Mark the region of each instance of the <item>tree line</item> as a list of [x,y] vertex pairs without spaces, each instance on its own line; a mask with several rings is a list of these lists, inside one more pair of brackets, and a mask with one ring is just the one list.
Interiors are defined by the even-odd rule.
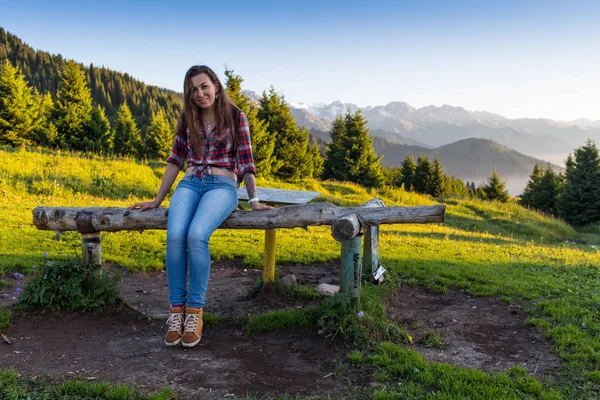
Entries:
[[[15,146],[32,144],[54,148],[103,153],[142,158],[165,159],[170,152],[175,124],[182,107],[181,94],[147,85],[129,76],[103,68],[86,67],[71,60],[32,49],[15,36],[0,29],[0,144]],[[504,202],[510,199],[504,183],[495,170],[487,182],[476,187],[474,182],[465,182],[445,174],[437,156],[432,162],[424,153],[415,160],[410,153],[398,167],[383,167],[373,148],[367,122],[359,111],[336,117],[330,132],[331,142],[323,148],[305,127],[298,127],[285,100],[273,87],[263,92],[258,102],[251,101],[242,90],[243,79],[228,68],[225,72],[227,90],[232,99],[248,116],[251,132],[256,166],[262,175],[285,179],[320,178],[354,182],[366,187],[393,186],[439,198],[446,195],[467,196]],[[600,220],[600,171],[597,148],[590,141],[567,159],[565,174],[557,174],[550,168],[536,165],[520,201],[525,206],[560,217],[575,225]]]
[[555,173],[549,166],[544,167],[539,165],[535,166],[520,201],[522,205],[563,219],[572,225],[579,226],[600,221],[600,157],[598,149],[593,141],[589,140],[584,145],[574,151],[574,156],[570,153],[565,163],[565,171],[559,174]]
[[[176,118],[171,112],[158,105],[145,123],[139,124],[132,111],[141,109],[138,103],[129,104],[124,94],[115,97],[123,99],[113,119],[103,104],[106,96],[94,96],[89,71],[73,60],[65,61],[57,72],[57,85],[44,84],[40,86],[56,89],[43,93],[30,84],[21,70],[6,57],[0,71],[0,143],[13,146],[33,144],[52,148],[103,153],[142,158],[165,159],[170,151]],[[285,99],[272,88],[264,92],[257,103],[248,98],[242,90],[243,78],[228,69],[225,73],[227,90],[232,99],[248,116],[257,167],[262,175],[286,179],[311,177],[355,182],[367,187],[402,186],[406,189],[438,197],[447,194],[467,195],[468,190],[462,181],[444,174],[438,158],[432,165],[424,154],[415,163],[407,158],[400,168],[383,168],[373,149],[367,122],[359,112],[350,113],[335,120],[330,134],[332,141],[322,154],[316,141],[306,128],[298,126]],[[182,101],[178,98],[172,110],[180,111]],[[113,88],[120,84],[108,84]],[[132,98],[142,99],[143,95]]]
[[[119,108],[125,101],[128,105],[133,117],[144,136],[152,116],[162,110],[168,122],[172,122],[176,120],[182,107],[182,95],[173,91],[151,86],[133,78],[128,74],[110,70],[102,66],[98,67],[92,64],[88,67],[80,65],[91,94],[94,104],[102,107],[108,119],[112,122],[116,120]],[[48,94],[52,97],[56,97],[62,82],[57,78],[67,62],[60,54],[54,55],[43,51],[35,50],[21,41],[21,39],[0,27],[0,67],[7,59],[26,77],[29,84],[39,93]]]

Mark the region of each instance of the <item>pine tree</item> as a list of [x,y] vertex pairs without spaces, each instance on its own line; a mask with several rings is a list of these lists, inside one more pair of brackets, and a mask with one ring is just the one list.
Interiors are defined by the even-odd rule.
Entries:
[[48,147],[52,147],[56,144],[58,137],[57,129],[52,120],[52,114],[54,110],[54,102],[49,92],[41,96],[40,107],[40,113],[44,122],[34,131],[34,142],[38,145]]
[[414,182],[416,166],[413,156],[410,152],[405,158],[402,163],[400,167],[400,171],[402,176],[401,181],[406,191],[414,190]]
[[349,144],[346,155],[346,165],[349,171],[350,180],[363,186],[368,187],[380,188],[384,186],[385,182],[380,162],[382,156],[378,157],[375,152],[372,145],[372,139],[366,126],[367,122],[358,110],[353,114],[348,112],[345,118],[346,132]]
[[25,145],[30,144],[36,135],[36,131],[40,129],[45,123],[45,115],[42,109],[42,100],[40,96],[28,86],[23,76],[18,69],[14,67],[7,59],[4,63],[0,72],[0,144],[6,144],[12,146]]
[[433,174],[433,169],[428,157],[426,154],[422,154],[418,157],[416,165],[413,182],[413,188],[417,193],[421,193],[423,194],[427,193],[430,186],[430,182]]
[[461,197],[466,197],[470,195],[470,191],[462,180],[455,177],[451,177],[444,175],[445,182],[444,189],[444,194],[450,194]]
[[145,137],[145,147],[147,156],[154,159],[165,159],[169,156],[173,141],[173,135],[174,129],[166,120],[164,112],[162,110],[152,114],[150,124]]
[[324,164],[323,177],[325,179],[332,179],[340,181],[346,181],[350,180],[348,171],[346,167],[346,152],[349,145],[346,130],[346,126],[344,118],[341,116],[337,116],[332,125],[330,134],[331,142],[327,146],[326,156]]
[[308,153],[308,139],[309,133],[306,128],[298,128],[297,124],[283,96],[278,95],[272,87],[268,94],[264,91],[260,103],[260,108],[258,113],[258,117],[268,123],[267,130],[270,136],[275,137],[275,144],[273,156],[276,161],[272,164],[272,171],[275,176],[286,179],[295,179],[313,176],[309,175],[310,169],[310,156]]
[[557,215],[557,205],[558,197],[561,185],[561,179],[552,169],[549,164],[543,171],[540,166],[536,164],[521,198],[521,204],[527,207],[553,215]]
[[558,208],[560,216],[572,225],[579,226],[600,220],[600,158],[597,147],[593,141],[588,140],[585,146],[578,148],[575,152],[575,159],[573,160],[570,154],[567,160],[566,167],[565,184],[559,199]]
[[246,114],[251,134],[251,139],[255,166],[259,175],[264,176],[269,176],[281,167],[281,162],[277,162],[273,155],[276,137],[267,130],[268,123],[258,118],[259,109],[256,104],[252,102],[250,98],[243,93],[242,88],[243,79],[240,75],[235,75],[233,70],[226,69],[225,74],[227,78],[226,85],[226,89],[233,102]]
[[507,202],[511,199],[506,188],[506,183],[502,181],[500,177],[497,173],[496,168],[494,168],[492,176],[488,179],[487,183],[481,186],[481,193],[484,199],[492,201]]
[[549,165],[547,165],[537,187],[537,195],[534,197],[535,201],[531,208],[537,209],[548,214],[558,216],[558,199],[562,186],[561,178],[554,171]]
[[382,171],[384,175],[385,179],[385,185],[388,186],[400,188],[402,185],[402,177],[401,170],[399,166],[382,166]]
[[132,116],[130,109],[126,103],[123,103],[119,109],[117,115],[117,119],[115,124],[114,145],[114,152],[119,155],[137,156],[142,146],[142,143],[139,130]]
[[92,109],[91,117],[85,127],[86,133],[83,143],[85,148],[92,151],[107,153],[111,153],[114,138],[112,129],[103,107],[98,105]]
[[316,178],[320,178],[323,173],[324,164],[324,160],[319,150],[319,146],[316,140],[311,140],[309,144],[308,153],[310,155],[310,159],[312,171],[310,175]]
[[447,179],[444,173],[438,156],[436,155],[433,165],[430,179],[428,183],[428,188],[427,193],[434,197],[439,197],[444,194],[449,193],[446,188],[446,181]]
[[81,66],[70,59],[64,66],[59,75],[60,79],[60,88],[57,93],[57,99],[55,105],[54,120],[58,133],[58,141],[59,146],[77,150],[88,150],[89,143],[94,143],[94,138],[87,138],[88,131],[86,128],[90,121],[92,114],[92,101],[90,91],[87,85],[87,80]]
[[543,172],[539,164],[535,164],[533,171],[521,197],[521,203],[523,206],[535,208],[533,205],[536,202],[534,198],[536,194],[537,188],[541,179],[543,175]]

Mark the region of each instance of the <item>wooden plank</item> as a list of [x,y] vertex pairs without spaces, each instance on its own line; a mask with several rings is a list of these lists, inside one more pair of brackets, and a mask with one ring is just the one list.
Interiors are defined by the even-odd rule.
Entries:
[[[445,205],[420,206],[408,207],[378,207],[374,208],[356,207],[341,207],[325,202],[320,202],[304,205],[293,205],[265,211],[250,211],[242,210],[234,211],[223,223],[219,228],[226,229],[261,229],[306,227],[310,226],[333,225],[341,216],[354,213],[360,216],[366,225],[396,224],[401,223],[417,224],[443,222],[445,214]],[[82,208],[60,207],[40,207],[33,209],[33,221],[37,229],[59,231],[79,230],[75,220],[79,212],[89,212],[89,229],[96,231],[109,231],[159,229],[166,230],[167,224],[168,208],[158,208],[145,211],[131,210],[124,208],[98,207]]]
[[[283,205],[288,205],[305,204],[312,200],[321,194],[321,192],[314,192],[298,190],[291,190],[267,188],[263,188],[257,187],[257,196],[262,203],[267,203]],[[238,190],[238,200],[243,201],[243,200],[247,201],[249,198],[245,187],[240,187]]]

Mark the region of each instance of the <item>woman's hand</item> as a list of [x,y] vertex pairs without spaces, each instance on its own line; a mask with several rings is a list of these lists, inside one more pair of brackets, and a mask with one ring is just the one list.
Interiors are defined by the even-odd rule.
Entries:
[[142,202],[136,203],[129,207],[130,210],[139,209],[140,211],[144,211],[148,209],[151,209],[159,207],[161,203],[156,200],[152,200],[154,201],[146,202]]
[[268,205],[262,204],[259,201],[255,201],[251,203],[251,206],[254,211],[265,210],[271,210],[275,208],[273,207]]

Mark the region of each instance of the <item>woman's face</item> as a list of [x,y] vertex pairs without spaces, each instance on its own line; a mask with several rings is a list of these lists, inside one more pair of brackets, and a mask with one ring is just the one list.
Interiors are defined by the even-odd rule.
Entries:
[[210,80],[209,76],[205,73],[201,73],[192,77],[191,82],[193,87],[192,92],[192,100],[199,108],[206,109],[213,107],[216,98],[216,94],[218,89],[216,85]]

